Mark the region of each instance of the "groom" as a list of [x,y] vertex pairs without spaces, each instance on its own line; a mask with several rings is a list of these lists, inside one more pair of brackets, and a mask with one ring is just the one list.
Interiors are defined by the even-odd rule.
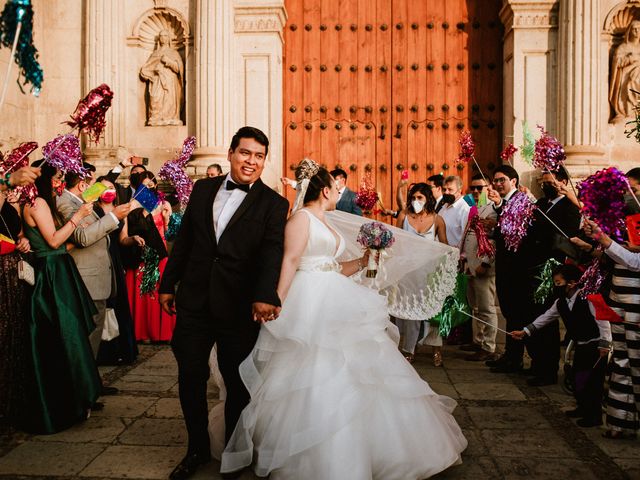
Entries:
[[210,375],[208,361],[213,344],[217,344],[218,363],[227,391],[225,407],[225,441],[229,440],[242,411],[251,399],[239,375],[239,365],[251,352],[257,339],[261,323],[275,319],[280,311],[280,302],[276,290],[283,253],[284,231],[289,206],[287,201],[260,180],[268,152],[269,140],[263,132],[253,127],[242,127],[233,137],[228,153],[230,171],[229,175],[199,180],[195,185],[182,220],[182,224],[164,272],[159,291],[159,302],[167,313],[174,312],[174,291],[177,320],[171,344],[179,369],[179,396],[188,433],[188,454],[169,476],[173,480],[187,479],[202,465],[210,460],[208,425],[207,382]]

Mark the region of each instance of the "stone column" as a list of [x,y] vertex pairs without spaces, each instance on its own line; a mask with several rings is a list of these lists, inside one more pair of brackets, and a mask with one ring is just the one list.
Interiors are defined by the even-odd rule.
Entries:
[[195,67],[195,106],[192,119],[188,121],[190,133],[196,136],[197,144],[190,166],[190,173],[196,175],[204,175],[208,164],[215,162],[223,164],[226,160],[227,145],[231,138],[229,131],[231,92],[231,69],[230,65],[232,26],[232,13],[230,2],[226,0],[196,0]]
[[564,143],[568,158],[566,164],[571,174],[579,177],[589,175],[592,171],[606,164],[605,153],[601,138],[602,116],[600,107],[602,95],[607,96],[601,89],[600,38],[600,2],[591,0],[560,0],[559,19],[559,79],[558,132],[559,140]]
[[117,101],[125,98],[126,82],[122,68],[125,56],[125,13],[125,0],[87,0],[85,8],[85,23],[86,39],[84,59],[83,96],[87,94],[90,90],[103,83],[108,84],[114,92],[114,101],[106,116],[106,128],[98,145],[85,138],[85,153],[88,161],[96,166],[99,174],[105,172],[118,162],[115,158],[117,147],[126,144],[126,106],[123,101]]
[[[542,125],[553,134],[557,134],[557,79],[556,64],[558,9],[558,0],[539,0],[535,2],[528,0],[504,0],[500,15],[505,28],[504,45],[504,127],[505,143],[513,142],[516,146],[522,145],[522,123],[525,119],[533,130],[537,124]],[[523,183],[530,184],[531,178],[537,174],[516,153],[515,168],[519,171]]]

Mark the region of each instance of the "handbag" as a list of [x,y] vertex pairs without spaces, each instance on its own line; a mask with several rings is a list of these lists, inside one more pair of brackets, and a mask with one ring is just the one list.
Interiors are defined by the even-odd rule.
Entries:
[[[35,272],[32,266],[25,260],[24,260],[20,254],[21,259],[19,261],[17,265],[18,273],[18,278],[24,281],[28,284],[32,286],[35,284]],[[11,239],[15,245],[16,244],[15,240],[11,234],[9,229],[2,215],[0,215],[0,218]]]
[[35,284],[35,272],[33,268],[26,260],[22,259],[17,263],[18,271],[18,278],[23,281],[32,286]]
[[110,341],[119,336],[120,333],[117,318],[115,312],[113,308],[107,308],[105,312],[105,319],[101,337],[102,340],[106,341]]

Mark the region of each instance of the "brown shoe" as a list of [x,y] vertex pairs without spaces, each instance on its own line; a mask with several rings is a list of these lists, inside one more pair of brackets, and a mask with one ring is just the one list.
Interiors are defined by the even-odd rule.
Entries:
[[467,361],[471,361],[476,362],[489,360],[494,358],[494,354],[493,353],[482,350],[479,351],[465,357],[464,360]]

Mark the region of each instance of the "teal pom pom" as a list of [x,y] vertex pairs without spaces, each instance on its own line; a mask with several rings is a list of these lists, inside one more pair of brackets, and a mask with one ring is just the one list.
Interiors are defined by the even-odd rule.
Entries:
[[142,275],[140,286],[140,295],[153,295],[155,293],[157,285],[160,279],[159,262],[160,261],[158,253],[153,249],[147,246],[143,247],[142,260],[142,264],[138,270],[138,275]]
[[552,273],[555,267],[562,264],[553,258],[545,263],[536,279],[540,280],[541,282],[534,294],[534,301],[539,304],[544,304],[547,300],[553,291],[554,283],[553,285]]
[[466,322],[470,317],[461,312],[471,313],[467,301],[466,290],[467,292],[468,276],[459,273],[456,279],[456,286],[453,294],[446,298],[441,311],[438,315],[429,320],[430,323],[437,324],[439,328],[439,334],[443,337],[448,337],[453,328]]
[[166,232],[165,233],[165,240],[170,241],[175,240],[180,229],[182,220],[183,214],[179,212],[175,212],[171,214]]
[[526,121],[523,121],[523,144],[520,148],[521,152],[521,157],[525,162],[531,166],[533,165],[533,161],[535,154],[535,139]]
[[[34,95],[38,96],[42,87],[43,77],[43,71],[38,61],[38,52],[33,43],[33,9],[31,4],[31,0],[8,0],[0,16],[0,42],[4,47],[12,48],[19,22],[22,24],[15,54],[15,61],[20,67],[20,73],[24,77],[23,86],[28,83],[32,84],[31,91]],[[22,86],[17,82],[23,92]]]

